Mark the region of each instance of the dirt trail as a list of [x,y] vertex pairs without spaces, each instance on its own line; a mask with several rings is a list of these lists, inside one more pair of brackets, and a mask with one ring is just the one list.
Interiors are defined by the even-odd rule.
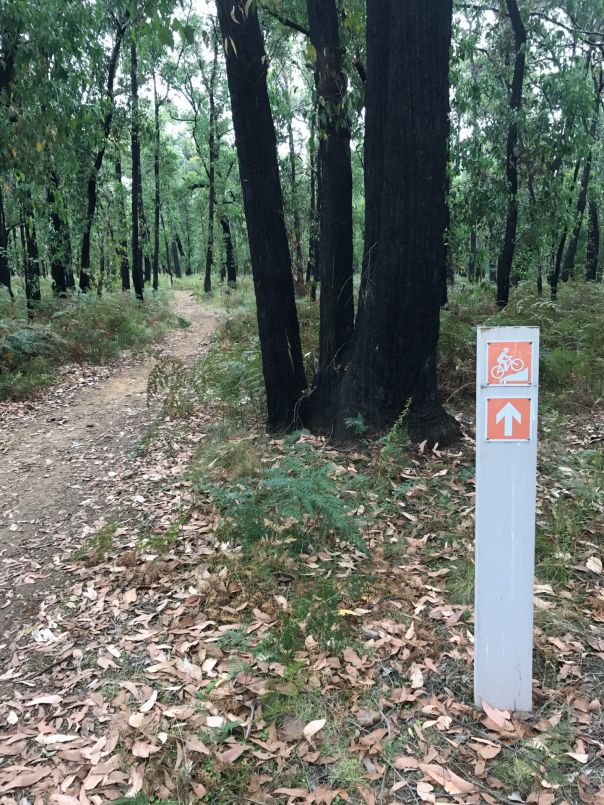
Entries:
[[61,581],[52,571],[52,565],[60,553],[82,541],[111,510],[119,509],[122,503],[119,479],[137,471],[134,448],[157,413],[157,405],[147,406],[147,379],[159,352],[189,362],[203,351],[216,324],[216,313],[203,308],[185,291],[173,291],[173,310],[191,323],[189,328],[170,332],[155,353],[123,357],[112,366],[70,370],[62,382],[34,403],[23,406],[0,405],[0,656],[6,650],[20,615],[31,615],[36,611],[39,597]]

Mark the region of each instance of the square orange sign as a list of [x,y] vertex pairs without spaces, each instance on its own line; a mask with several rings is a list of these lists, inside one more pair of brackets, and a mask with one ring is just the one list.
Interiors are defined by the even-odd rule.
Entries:
[[531,436],[531,400],[527,398],[488,398],[486,402],[487,406],[486,429],[486,437],[488,441],[528,441]]
[[530,385],[532,381],[532,341],[495,341],[487,343],[487,385]]

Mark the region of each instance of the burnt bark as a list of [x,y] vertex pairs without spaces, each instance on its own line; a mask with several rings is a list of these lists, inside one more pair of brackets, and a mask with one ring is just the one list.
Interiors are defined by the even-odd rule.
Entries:
[[101,169],[108,139],[111,129],[114,110],[114,88],[115,78],[121,45],[126,28],[125,24],[119,27],[110,58],[106,88],[106,99],[107,109],[103,120],[101,144],[96,154],[93,169],[88,179],[87,186],[87,205],[81,249],[79,288],[85,293],[90,287],[91,282],[90,273],[90,258],[91,236],[93,221],[97,204],[97,189],[98,175]]
[[132,282],[137,299],[143,300],[144,277],[143,272],[143,259],[140,235],[140,200],[141,174],[139,122],[138,85],[138,66],[136,41],[134,37],[131,43],[130,56],[131,104],[131,148],[132,170],[132,204],[131,215],[132,223],[131,227],[132,235]]
[[[346,421],[360,416],[370,434],[391,428],[403,414],[412,439],[443,443],[458,435],[458,423],[443,410],[437,391],[436,360],[443,275],[446,267],[447,187],[449,88],[449,51],[451,42],[452,0],[411,0],[386,10],[384,0],[367,0],[366,189],[368,199],[379,206],[379,213],[370,219],[364,252],[372,257],[366,266],[366,289],[358,314],[350,365],[341,384],[339,409],[335,437],[342,442],[354,437]],[[377,162],[372,164],[377,142],[381,145]],[[382,73],[375,76],[375,65],[381,65]]]
[[71,246],[69,226],[63,215],[57,208],[57,195],[59,191],[59,179],[54,169],[51,174],[51,184],[47,191],[47,201],[50,209],[51,229],[49,240],[49,255],[53,292],[59,296],[64,296],[67,292],[67,279],[71,271]]
[[310,204],[308,222],[308,254],[306,274],[306,284],[310,287],[312,300],[316,300],[316,290],[318,279],[318,263],[317,259],[318,249],[317,183],[316,150],[316,104],[310,119],[309,153],[310,173]]
[[496,299],[498,307],[503,307],[508,303],[511,271],[515,252],[518,217],[518,155],[519,133],[519,116],[521,111],[526,58],[527,33],[516,0],[505,0],[514,35],[515,54],[510,103],[511,120],[508,129],[506,148],[507,207],[505,233],[497,265],[497,288]]
[[292,428],[295,424],[297,404],[306,386],[288,241],[283,216],[283,200],[279,177],[275,129],[267,89],[267,58],[255,6],[241,0],[217,0],[216,4],[226,53],[227,73],[247,226],[265,384],[267,393],[268,427],[272,430]]
[[33,217],[33,212],[30,205],[25,211],[24,219],[21,228],[21,234],[25,260],[24,265],[24,275],[26,302],[28,313],[28,317],[32,319],[36,301],[41,301],[40,282],[40,261],[34,222]]
[[8,243],[8,232],[6,223],[2,185],[0,182],[0,284],[6,287],[10,296],[13,297],[13,293],[11,285],[11,273],[9,260]]
[[320,279],[320,332],[319,365],[315,393],[319,416],[331,419],[333,415],[331,410],[336,398],[336,388],[347,363],[354,324],[353,272],[352,180],[350,141],[350,128],[346,104],[347,83],[342,66],[342,53],[337,6],[335,0],[307,0],[307,5],[311,40],[316,50],[315,81],[319,107],[319,133],[318,168],[321,179],[320,189],[318,258]]
[[600,233],[598,207],[595,200],[591,199],[589,203],[589,225],[587,243],[586,266],[585,276],[588,281],[596,281],[600,250]]

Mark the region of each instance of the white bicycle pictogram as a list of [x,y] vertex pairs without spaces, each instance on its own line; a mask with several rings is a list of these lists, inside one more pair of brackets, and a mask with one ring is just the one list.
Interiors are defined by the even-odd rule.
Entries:
[[515,358],[509,355],[509,348],[505,347],[499,355],[497,359],[497,363],[491,370],[491,374],[494,379],[500,380],[511,374],[515,374],[521,372],[525,367],[524,361],[520,358]]

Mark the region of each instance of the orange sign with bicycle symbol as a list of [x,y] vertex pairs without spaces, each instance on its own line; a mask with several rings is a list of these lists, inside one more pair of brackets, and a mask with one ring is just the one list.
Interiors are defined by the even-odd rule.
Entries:
[[532,341],[526,341],[499,341],[487,343],[487,385],[530,385],[532,381]]

